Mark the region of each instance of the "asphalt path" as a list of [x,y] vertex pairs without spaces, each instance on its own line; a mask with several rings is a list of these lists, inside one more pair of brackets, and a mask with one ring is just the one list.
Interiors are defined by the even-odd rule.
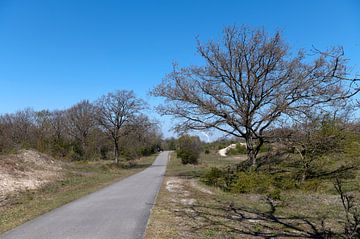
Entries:
[[143,238],[149,216],[161,184],[163,179],[169,155],[169,152],[162,152],[150,167],[141,172],[131,176],[102,189],[47,213],[24,224],[0,236],[1,239],[96,239],[110,239],[114,238],[123,239],[130,239]]

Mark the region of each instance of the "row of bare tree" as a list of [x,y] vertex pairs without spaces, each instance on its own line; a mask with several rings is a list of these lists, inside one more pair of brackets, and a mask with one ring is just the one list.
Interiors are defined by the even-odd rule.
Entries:
[[92,159],[113,157],[117,163],[121,155],[126,158],[132,159],[145,154],[149,154],[155,151],[159,148],[161,136],[157,123],[143,113],[147,106],[144,101],[136,97],[132,91],[119,90],[105,95],[101,97],[93,103],[86,100],[81,101],[70,108],[66,110],[60,110],[50,111],[48,110],[36,111],[29,109],[22,110],[11,114],[5,114],[0,116],[0,152],[7,152],[22,148],[34,148],[43,152],[47,152],[60,157],[69,157],[75,159]]

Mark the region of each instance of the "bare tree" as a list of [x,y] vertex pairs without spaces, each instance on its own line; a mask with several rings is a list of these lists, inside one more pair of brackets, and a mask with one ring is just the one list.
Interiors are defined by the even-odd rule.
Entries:
[[284,43],[279,32],[270,37],[262,30],[250,30],[246,28],[229,27],[225,29],[223,39],[218,42],[211,41],[205,44],[198,42],[197,51],[206,63],[201,66],[194,66],[179,68],[175,65],[173,72],[167,75],[161,84],[153,89],[152,95],[166,98],[165,104],[158,107],[158,111],[163,115],[170,115],[180,120],[174,129],[179,131],[216,129],[228,134],[246,139],[248,160],[255,166],[258,153],[266,139],[265,134],[269,127],[274,126],[279,119],[296,114],[305,114],[310,107],[325,109],[330,103],[343,101],[356,94],[359,90],[356,84],[359,79],[349,79],[346,63],[342,48],[334,48],[324,53],[314,49],[311,57],[307,58],[304,50],[294,55],[289,51],[289,47]]
[[130,124],[127,124],[124,128],[123,133],[124,137],[121,138],[121,143],[125,148],[122,149],[125,154],[127,159],[133,159],[137,158],[142,155],[148,155],[157,151],[160,145],[161,136],[160,131],[158,127],[158,123],[149,119],[149,117],[143,114],[140,114],[133,118]]
[[95,109],[93,105],[87,100],[83,100],[66,111],[66,125],[69,133],[73,138],[79,142],[83,151],[86,151],[86,146],[88,137],[91,132],[91,130],[95,127],[96,123],[95,114]]
[[52,137],[57,141],[59,141],[66,136],[65,123],[65,112],[61,110],[56,110],[52,112],[51,113],[50,118],[50,122],[52,130]]
[[345,193],[342,182],[337,178],[336,177],[334,184],[334,186],[341,199],[341,201],[345,214],[345,220],[342,220],[342,221],[344,225],[344,231],[343,238],[347,238],[350,239],[355,238],[359,238],[360,236],[360,207],[356,202],[356,200],[354,196],[349,193]]
[[34,135],[35,131],[34,123],[35,121],[35,113],[32,109],[28,108],[23,110],[18,111],[12,114],[5,114],[0,117],[0,121],[4,128],[3,133],[6,134],[12,145],[16,148],[27,147],[31,147],[34,143],[32,139]]
[[[332,117],[328,114],[322,115],[310,114],[309,112],[308,116],[292,126],[291,130],[284,132],[285,134],[278,136],[282,144],[293,150],[300,158],[301,168],[297,166],[299,171],[301,172],[301,176],[300,180],[303,182],[310,177],[315,177],[324,173],[324,169],[314,166],[327,154],[332,154],[332,155],[343,152],[346,139],[346,129],[345,116],[341,115]],[[326,172],[329,174],[334,174],[344,170],[350,169],[354,166],[348,165],[345,169],[343,164],[337,170],[330,172]]]
[[119,141],[122,134],[122,130],[125,125],[129,124],[140,111],[145,108],[146,105],[144,101],[138,98],[134,95],[133,91],[120,90],[113,93],[109,93],[103,96],[96,102],[97,110],[97,117],[98,121],[101,126],[112,140],[114,145],[115,162],[118,163],[119,159],[120,149]]

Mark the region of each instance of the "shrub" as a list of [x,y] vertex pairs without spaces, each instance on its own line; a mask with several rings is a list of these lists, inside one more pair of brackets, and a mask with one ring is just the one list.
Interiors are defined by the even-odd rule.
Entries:
[[221,187],[221,186],[223,183],[223,172],[221,169],[214,167],[213,167],[207,172],[206,172],[202,178],[202,181],[206,184],[212,186],[216,186]]
[[107,146],[104,145],[100,147],[100,158],[103,160],[107,160],[108,158],[108,156],[109,150]]
[[298,189],[309,192],[312,191],[318,191],[322,187],[321,180],[317,179],[307,180],[300,184],[293,175],[279,175],[281,174],[273,175],[265,172],[245,171],[238,171],[238,169],[230,167],[222,169],[213,167],[201,176],[201,180],[208,185],[218,187],[225,191],[229,191],[233,193],[254,193],[265,194],[269,197],[275,200],[281,199],[281,192],[289,190],[298,190]]
[[281,190],[277,189],[274,189],[270,190],[270,192],[268,192],[267,196],[272,199],[275,200],[281,200]]
[[118,166],[124,169],[128,169],[133,168],[137,166],[137,163],[133,161],[125,161],[127,162],[123,162],[117,163],[120,165]]
[[321,181],[317,179],[313,179],[311,180],[307,180],[301,183],[300,188],[305,191],[308,192],[314,192],[318,191],[318,190],[321,185]]
[[266,153],[272,150],[272,148],[270,144],[266,144],[266,143],[262,145],[259,151],[261,153]]
[[229,166],[228,168],[223,170],[218,168],[212,167],[211,169],[202,176],[202,180],[205,184],[218,187],[225,191],[230,191],[231,188],[234,183],[237,179],[236,173]]
[[236,149],[237,148],[232,148],[228,150],[226,154],[227,155],[237,155],[238,153]]
[[232,148],[228,150],[227,155],[231,155],[246,154],[247,152],[246,146],[242,145],[239,143],[237,143],[235,148]]
[[297,181],[292,175],[286,176],[281,176],[279,175],[274,177],[273,185],[277,188],[281,189],[282,190],[288,190],[297,188]]
[[196,164],[198,163],[198,159],[200,155],[201,151],[201,143],[200,138],[187,135],[186,135],[179,137],[178,143],[177,156],[182,159],[181,160],[183,164]]
[[239,144],[236,145],[236,150],[238,153],[239,154],[247,154],[247,151],[246,146]]
[[76,161],[83,160],[84,160],[85,153],[83,149],[79,143],[78,142],[74,142],[71,146],[71,152],[70,150],[69,155],[71,159]]
[[237,193],[262,193],[269,192],[273,187],[274,180],[272,176],[267,174],[252,172],[238,172],[237,175],[237,180],[233,185],[231,188],[231,191]]

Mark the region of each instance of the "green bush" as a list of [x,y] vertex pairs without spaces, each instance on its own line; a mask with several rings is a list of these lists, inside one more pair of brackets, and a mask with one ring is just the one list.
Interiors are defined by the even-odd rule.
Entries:
[[230,191],[231,187],[235,181],[236,183],[237,177],[234,171],[229,167],[228,168],[223,170],[215,167],[213,167],[202,176],[202,180],[205,184],[218,187],[225,191]]
[[272,176],[267,174],[252,172],[238,172],[237,175],[237,181],[232,185],[231,190],[232,192],[237,193],[263,193],[268,192],[273,188],[274,180]]
[[213,167],[207,172],[206,172],[202,178],[202,181],[206,184],[212,186],[216,186],[221,187],[223,183],[223,176],[224,174],[222,170],[218,168],[214,167]]
[[232,148],[228,150],[226,154],[227,155],[237,155],[238,153],[236,149],[234,148]]
[[246,146],[239,144],[237,144],[236,147],[237,152],[240,154],[247,154],[247,151]]
[[[229,155],[248,154],[247,153],[247,151],[246,146],[243,145],[239,143],[237,143],[236,146],[236,148],[231,149],[226,153]],[[271,145],[267,144],[263,144],[265,145],[262,145],[259,152],[261,153],[265,153],[271,151]]]
[[280,190],[276,188],[271,190],[269,191],[271,192],[268,192],[267,196],[272,199],[277,200],[281,200],[281,190]]
[[230,191],[234,193],[262,193],[271,192],[274,188],[274,178],[270,175],[265,174],[261,173],[251,172],[240,172],[234,173],[230,168],[222,170],[222,169],[212,167],[207,173],[202,176],[202,180],[205,184],[213,186],[219,187],[225,191]]
[[234,193],[255,193],[264,194],[278,201],[281,197],[281,192],[289,190],[301,190],[311,192],[317,191],[323,187],[320,179],[315,179],[307,180],[300,184],[293,175],[279,175],[281,174],[273,175],[268,173],[251,171],[252,172],[244,171],[234,171],[236,170],[229,167],[225,169],[217,168],[213,167],[201,176],[201,180],[206,184],[212,186],[219,187],[220,189]]
[[259,152],[261,153],[265,153],[271,151],[272,148],[270,144],[266,144],[266,143],[262,145]]
[[183,135],[185,136],[181,136],[178,140],[178,148],[176,152],[178,157],[181,158],[182,164],[196,164],[198,163],[198,159],[200,155],[201,151],[201,143],[200,138],[187,135]]
[[297,179],[296,181],[295,177],[287,176],[275,176],[274,178],[273,185],[277,188],[283,190],[289,190],[297,188]]
[[108,158],[109,148],[106,146],[104,145],[100,147],[100,158],[103,160],[107,160]]
[[137,166],[137,163],[133,161],[125,161],[127,162],[123,162],[117,163],[120,165],[118,166],[124,169],[128,169],[133,168]]
[[301,183],[300,188],[301,189],[307,192],[316,192],[319,188],[321,185],[321,181],[317,179],[312,179],[314,180],[307,180]]
[[231,155],[246,154],[247,152],[246,146],[242,145],[239,143],[237,143],[236,146],[236,148],[231,148],[233,149],[228,150],[227,155]]

